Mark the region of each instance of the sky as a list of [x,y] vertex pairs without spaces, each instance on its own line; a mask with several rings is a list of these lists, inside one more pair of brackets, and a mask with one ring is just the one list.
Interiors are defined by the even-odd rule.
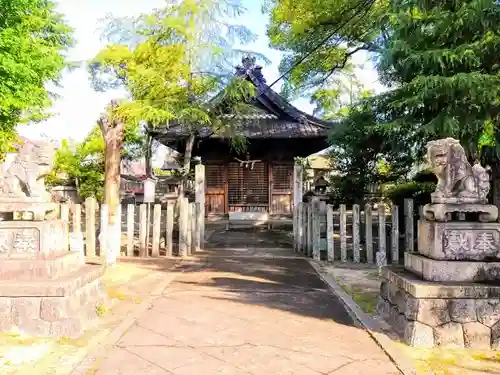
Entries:
[[[71,138],[80,141],[88,134],[110,100],[125,95],[120,91],[112,91],[104,93],[97,93],[90,87],[87,69],[83,66],[70,72],[63,72],[62,87],[55,90],[60,97],[55,101],[50,112],[54,114],[51,118],[41,123],[19,127],[19,134],[34,139],[46,138],[55,139]],[[100,38],[101,20],[110,13],[116,16],[136,16],[140,14],[162,6],[165,0],[86,0],[77,6],[75,0],[58,0],[58,11],[65,15],[67,22],[74,28],[76,44],[69,52],[68,56],[71,61],[86,61],[94,57],[107,43]],[[279,77],[278,66],[281,56],[280,52],[269,48],[266,33],[267,16],[261,14],[260,0],[244,0],[247,12],[234,22],[246,26],[259,36],[257,41],[244,47],[263,54],[272,62],[268,65],[264,65],[263,73],[268,82],[272,82]],[[355,70],[357,77],[366,88],[377,91],[382,91],[382,87],[378,82],[377,75],[366,55],[358,54],[355,59],[355,63],[363,66]],[[311,114],[313,108],[308,99],[302,98],[293,103],[300,109]],[[280,85],[276,84],[272,89],[279,90]]]

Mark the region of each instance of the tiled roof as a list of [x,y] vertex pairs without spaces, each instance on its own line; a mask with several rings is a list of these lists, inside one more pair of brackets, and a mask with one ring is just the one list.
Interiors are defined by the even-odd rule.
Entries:
[[[244,58],[241,65],[237,67],[236,75],[247,79],[255,85],[258,93],[254,99],[252,105],[255,109],[255,113],[240,115],[226,114],[221,117],[231,123],[231,131],[221,132],[215,135],[210,128],[204,128],[198,129],[198,136],[202,138],[210,137],[215,138],[228,138],[235,135],[240,135],[249,138],[275,138],[279,139],[294,138],[326,138],[329,132],[336,123],[325,121],[305,113],[297,109],[269,87],[262,75],[260,66],[255,65],[255,61],[249,58]],[[189,133],[180,125],[171,122],[169,126],[149,130],[150,134],[158,140],[167,143],[173,140],[187,137]],[[221,104],[216,97],[211,105],[217,106]]]

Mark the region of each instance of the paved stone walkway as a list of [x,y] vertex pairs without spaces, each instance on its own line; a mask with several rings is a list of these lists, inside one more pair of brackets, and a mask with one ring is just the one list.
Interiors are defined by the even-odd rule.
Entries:
[[232,252],[226,248],[223,252],[227,257],[214,256],[215,251],[209,251],[186,263],[183,271],[175,280],[107,354],[95,375],[122,374],[126,375],[151,374],[198,375],[224,374],[237,375],[242,374],[269,375],[288,374],[307,375],[311,374],[386,375],[399,374],[397,369],[366,332],[354,326],[351,319],[335,296],[331,294],[306,260],[296,258],[294,253],[284,247],[279,258],[272,259],[260,256],[254,247],[250,257],[242,257],[242,250]]

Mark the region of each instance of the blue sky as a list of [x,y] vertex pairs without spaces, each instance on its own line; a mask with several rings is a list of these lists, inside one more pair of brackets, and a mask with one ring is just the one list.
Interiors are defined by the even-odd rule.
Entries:
[[[46,136],[53,139],[60,139],[70,137],[81,141],[89,132],[108,102],[112,99],[124,95],[118,91],[102,93],[95,93],[89,85],[87,70],[83,68],[63,74],[62,87],[55,90],[60,96],[51,110],[54,116],[42,123],[19,127],[20,134],[34,139]],[[58,10],[64,14],[68,22],[75,30],[76,46],[68,53],[71,60],[79,61],[91,59],[105,46],[105,42],[100,39],[99,22],[106,14],[111,13],[116,16],[133,16],[160,7],[164,4],[164,0],[87,0],[78,3],[73,0],[58,0]],[[264,67],[263,72],[268,82],[272,82],[279,77],[278,66],[281,56],[279,52],[268,48],[268,39],[265,34],[267,17],[261,14],[259,0],[245,0],[247,11],[243,17],[235,22],[245,25],[260,37],[257,41],[245,48],[262,53],[273,63]],[[378,91],[382,89],[378,83],[376,74],[369,64],[365,55],[358,55],[355,62],[365,67],[357,69],[356,73],[361,82],[368,88]],[[310,113],[312,108],[307,99],[300,99],[293,103],[299,108]],[[280,88],[278,83],[276,89]]]

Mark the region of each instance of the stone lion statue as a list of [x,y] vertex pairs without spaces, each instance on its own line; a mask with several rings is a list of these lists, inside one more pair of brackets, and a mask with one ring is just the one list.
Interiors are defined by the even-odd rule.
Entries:
[[453,138],[443,139],[432,141],[427,144],[427,157],[433,172],[437,176],[438,180],[435,192],[431,194],[432,203],[478,203],[483,204],[487,202],[487,197],[490,187],[489,176],[485,169],[478,163],[472,167],[468,161],[464,150],[459,141]]
[[22,200],[31,198],[47,202],[51,202],[51,194],[46,190],[44,179],[51,171],[54,163],[55,151],[54,146],[47,142],[23,140],[18,150],[12,161],[0,175],[0,197],[15,198]]

